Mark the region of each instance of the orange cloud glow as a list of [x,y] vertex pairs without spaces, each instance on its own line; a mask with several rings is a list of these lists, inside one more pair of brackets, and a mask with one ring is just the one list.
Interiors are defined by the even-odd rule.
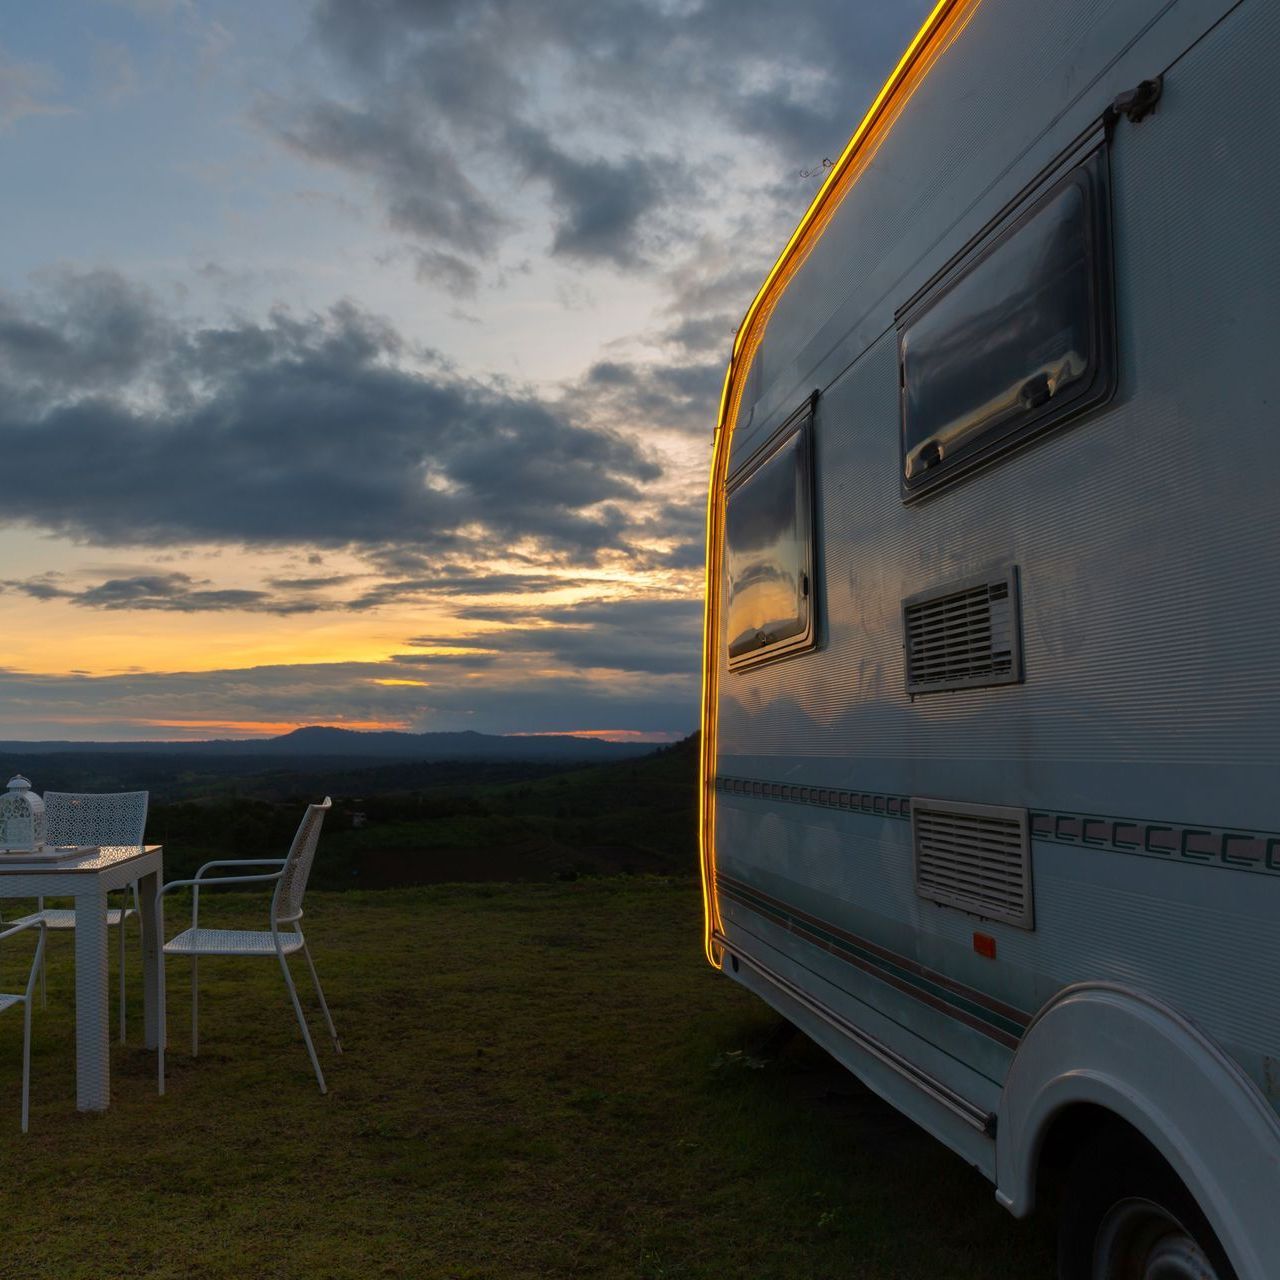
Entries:
[[[160,720],[140,719],[128,722],[142,727],[197,732],[202,736],[225,735],[239,737],[276,736],[312,725],[308,720],[291,721],[177,720]],[[407,722],[400,720],[336,720],[330,727],[362,731],[404,731],[408,729]]]

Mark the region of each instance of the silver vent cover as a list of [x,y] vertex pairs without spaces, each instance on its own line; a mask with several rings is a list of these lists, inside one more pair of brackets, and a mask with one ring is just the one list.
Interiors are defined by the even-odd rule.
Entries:
[[917,893],[923,898],[1027,929],[1035,928],[1027,810],[1019,808],[984,805],[912,797],[911,805]]
[[906,688],[909,695],[1020,682],[1023,677],[1017,568],[1009,565],[982,576],[916,594],[903,601]]

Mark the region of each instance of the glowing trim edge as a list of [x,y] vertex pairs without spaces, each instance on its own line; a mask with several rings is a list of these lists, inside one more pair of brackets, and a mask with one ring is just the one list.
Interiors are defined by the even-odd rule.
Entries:
[[707,505],[699,807],[700,864],[704,917],[704,951],[710,964],[719,969],[722,963],[718,938],[724,937],[715,888],[715,792],[718,673],[719,592],[723,536],[723,485],[728,442],[731,435],[729,416],[740,373],[761,311],[794,256],[807,245],[809,233],[913,69],[954,10],[977,0],[938,0],[882,86],[753,299],[736,334],[724,380],[713,441],[713,455]]

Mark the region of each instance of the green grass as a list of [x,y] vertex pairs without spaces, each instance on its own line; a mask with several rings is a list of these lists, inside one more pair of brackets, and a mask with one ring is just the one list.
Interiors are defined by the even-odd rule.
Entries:
[[[18,1133],[20,1013],[0,1014],[0,1277],[645,1277],[829,1277],[1047,1280],[1052,1271],[1043,1223],[1016,1223],[997,1207],[985,1180],[879,1101],[803,1038],[769,1048],[780,1022],[765,1006],[701,960],[697,887],[685,881],[618,879],[528,886],[448,886],[380,893],[312,894],[307,929],[347,1053],[320,1049],[332,1091],[319,1096],[273,963],[207,960],[202,967],[202,1057],[189,1059],[187,966],[170,965],[170,1093],[156,1097],[153,1054],[136,1047],[141,1015],[136,946],[131,957],[133,1045],[113,1049],[113,1108],[102,1116],[74,1111],[71,936],[51,938],[50,1007],[35,1018],[32,1133]],[[255,920],[261,902],[212,895],[201,917]],[[29,948],[4,943],[0,988],[11,991]]]

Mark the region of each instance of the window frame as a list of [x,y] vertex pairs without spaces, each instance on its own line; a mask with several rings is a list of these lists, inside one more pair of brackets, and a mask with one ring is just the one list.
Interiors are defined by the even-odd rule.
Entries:
[[[899,384],[899,481],[903,503],[912,503],[992,465],[1052,431],[1104,405],[1113,398],[1117,383],[1116,327],[1109,141],[1105,129],[1099,129],[1046,168],[895,313]],[[907,478],[908,437],[905,342],[911,327],[1028,224],[1067,187],[1080,186],[1086,202],[1086,231],[1090,265],[1091,344],[1085,381],[1055,404],[1054,398],[981,431],[977,437],[915,478]]]
[[[749,456],[725,483],[725,537],[724,546],[725,634],[722,642],[729,672],[734,673],[794,657],[815,649],[818,642],[816,564],[816,517],[814,450],[814,425],[818,395],[816,391],[793,413]],[[798,522],[805,535],[800,571],[807,583],[807,614],[801,631],[736,656],[728,653],[732,638],[728,633],[733,601],[728,575],[730,508],[734,493],[764,468],[798,435],[800,439],[798,474],[803,481],[802,494],[803,507]]]

